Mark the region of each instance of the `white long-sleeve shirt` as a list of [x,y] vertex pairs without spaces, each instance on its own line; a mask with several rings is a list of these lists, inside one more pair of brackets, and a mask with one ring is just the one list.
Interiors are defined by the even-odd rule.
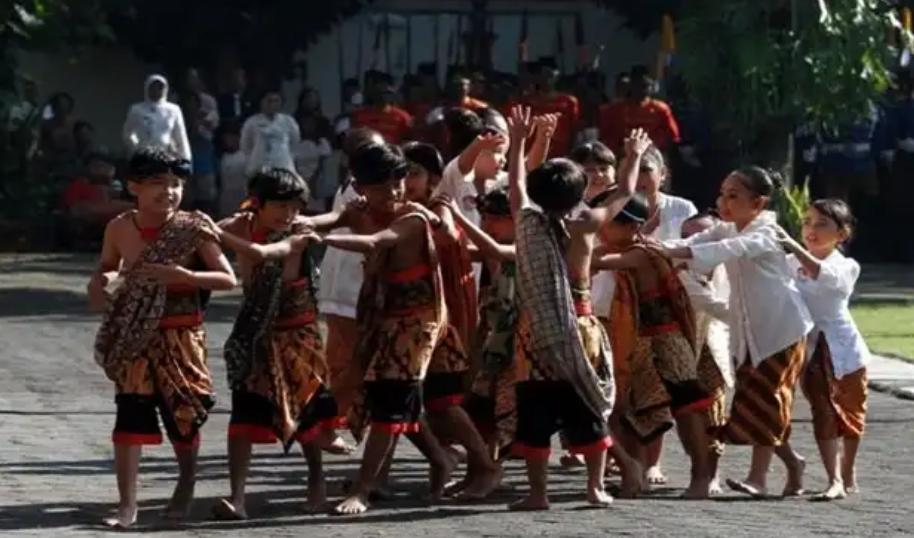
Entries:
[[242,127],[240,144],[241,150],[247,157],[248,161],[247,168],[248,175],[253,175],[265,167],[282,168],[291,171],[295,171],[293,148],[300,142],[300,134],[297,122],[290,115],[279,113],[271,118],[259,112],[247,119]]
[[836,250],[821,262],[818,278],[813,280],[801,268],[801,264],[793,254],[786,259],[796,279],[798,288],[807,306],[815,324],[808,348],[813,351],[819,334],[824,335],[830,352],[835,377],[839,379],[864,367],[870,362],[871,354],[851,315],[849,308],[849,301],[860,273],[860,266],[855,260],[845,257],[840,251]]
[[157,148],[167,150],[184,159],[191,160],[191,152],[182,111],[178,105],[163,100],[158,102],[145,101],[132,105],[128,111],[123,128],[123,137],[128,150],[132,152],[141,147]]
[[748,356],[754,366],[803,339],[813,327],[812,318],[798,289],[784,251],[777,239],[775,214],[765,211],[743,230],[738,231],[733,223],[721,222],[713,227],[687,239],[666,242],[678,246],[690,246],[693,258],[692,269],[702,274],[709,273],[722,263],[726,269],[730,287],[729,318],[731,351],[739,365]]

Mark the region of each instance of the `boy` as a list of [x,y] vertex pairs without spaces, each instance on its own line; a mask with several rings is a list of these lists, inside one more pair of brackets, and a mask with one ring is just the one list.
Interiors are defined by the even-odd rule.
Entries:
[[[105,521],[109,527],[123,529],[136,522],[137,506],[136,485],[142,446],[161,443],[158,414],[174,447],[180,474],[165,516],[178,519],[187,515],[193,497],[200,429],[214,403],[212,382],[207,363],[201,290],[229,290],[235,286],[235,275],[218,245],[217,236],[210,221],[201,214],[178,211],[189,167],[187,161],[178,161],[163,151],[140,149],[131,158],[128,188],[137,201],[137,208],[113,219],[106,228],[98,267],[87,287],[91,305],[105,314],[94,344],[95,359],[115,384],[117,412],[113,436],[115,462],[120,500],[116,516]],[[109,301],[106,288],[119,275],[124,279]]]
[[245,486],[253,444],[273,444],[279,439],[287,450],[296,441],[301,444],[309,469],[308,511],[319,509],[327,501],[319,437],[324,429],[335,427],[336,404],[325,386],[328,374],[317,317],[313,260],[303,250],[306,244],[301,242],[288,252],[269,252],[271,247],[292,233],[304,231],[295,221],[306,202],[307,187],[303,179],[288,170],[272,168],[257,173],[251,180],[251,209],[221,222],[223,241],[238,252],[245,297],[231,334],[224,348],[232,394],[232,411],[228,435],[231,498],[222,500],[213,510],[218,519],[247,519],[245,507]]
[[[606,422],[612,407],[614,390],[607,341],[601,325],[592,314],[589,301],[589,273],[596,232],[607,216],[617,212],[634,191],[636,173],[629,171],[619,191],[613,194],[603,207],[593,210],[580,208],[587,183],[583,172],[576,164],[564,159],[550,160],[524,177],[524,144],[532,129],[529,108],[514,107],[511,118],[511,137],[513,141],[509,164],[510,201],[516,227],[517,283],[521,306],[516,350],[520,356],[521,380],[517,386],[517,426],[515,451],[525,457],[531,490],[527,498],[510,506],[517,510],[543,510],[549,507],[546,485],[546,475],[552,435],[561,428],[571,452],[584,455],[588,471],[587,499],[592,505],[605,506],[613,501],[603,488],[607,449],[612,446]],[[626,470],[628,487],[637,468],[623,452],[618,457]],[[581,337],[569,339],[566,335],[576,333]],[[639,134],[640,146],[645,146],[643,135]],[[573,212],[578,214],[572,219],[567,217]]]
[[368,145],[355,152],[350,161],[356,188],[365,198],[367,207],[362,211],[371,222],[370,226],[353,226],[353,211],[310,219],[315,226],[327,227],[346,226],[356,230],[373,228],[376,232],[370,235],[329,234],[322,241],[329,246],[367,254],[364,280],[360,294],[358,312],[359,335],[354,357],[364,372],[364,409],[359,401],[349,413],[350,427],[358,439],[366,426],[363,415],[366,410],[371,422],[359,476],[348,492],[349,496],[335,508],[335,513],[342,515],[363,513],[368,509],[369,495],[387,456],[401,434],[406,434],[431,463],[430,487],[432,500],[439,499],[455,465],[422,419],[422,382],[434,355],[437,360],[462,360],[463,349],[453,330],[449,330],[440,273],[432,235],[433,226],[440,226],[440,220],[419,206],[405,202],[404,181],[409,167],[398,148],[387,145]]

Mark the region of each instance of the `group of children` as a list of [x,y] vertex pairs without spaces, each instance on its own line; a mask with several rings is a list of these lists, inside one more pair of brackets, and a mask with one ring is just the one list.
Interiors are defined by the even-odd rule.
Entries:
[[[548,509],[547,478],[553,435],[560,433],[564,464],[587,467],[586,501],[595,506],[610,504],[603,477],[615,473],[622,477],[621,496],[633,497],[660,480],[660,441],[675,426],[692,467],[684,497],[699,499],[721,492],[717,469],[725,443],[752,446],[751,470],[744,480],[726,480],[728,488],[759,499],[768,495],[767,472],[774,454],[789,468],[784,495],[802,495],[804,461],[789,444],[795,385],[800,384],[812,407],[814,430],[830,485],[815,499],[834,500],[856,491],[854,463],[865,423],[867,349],[847,309],[860,266],[840,252],[852,231],[852,217],[845,202],[819,199],[807,210],[801,244],[786,234],[766,207],[779,186],[771,175],[758,167],[740,168],[724,178],[716,212],[698,213],[690,202],[664,194],[665,159],[642,130],[630,132],[617,170],[614,154],[598,143],[584,144],[566,158],[546,159],[558,116],[532,117],[528,108],[515,107],[507,120],[495,111],[456,111],[449,138],[459,155],[446,166],[435,147],[417,142],[393,147],[368,130],[352,130],[343,144],[350,176],[330,214],[302,216],[308,186],[292,171],[271,168],[254,173],[243,210],[222,222],[179,210],[187,164],[164,153],[139,149],[132,157],[128,187],[137,205],[108,224],[98,269],[89,282],[89,301],[105,315],[95,343],[95,358],[117,387],[117,414],[113,437],[120,504],[108,525],[123,529],[137,520],[136,483],[142,446],[161,443],[160,415],[181,471],[166,516],[184,518],[193,498],[199,433],[215,400],[207,363],[203,316],[209,292],[236,287],[236,276],[222,249],[236,252],[244,298],[225,349],[232,408],[228,437],[231,494],[212,509],[218,519],[246,519],[245,486],[253,444],[282,442],[287,451],[298,441],[309,465],[307,510],[319,510],[328,501],[321,453],[351,450],[335,433],[346,426],[363,449],[361,468],[333,513],[358,515],[388,494],[388,479],[398,438],[404,435],[430,463],[429,498],[483,499],[499,488],[510,455],[524,459],[530,490],[511,510]],[[320,294],[310,246],[329,247],[322,264]],[[463,453],[467,475],[460,481],[450,481]],[[327,320],[327,346],[319,326],[319,311]],[[724,394],[735,390],[728,414]]]

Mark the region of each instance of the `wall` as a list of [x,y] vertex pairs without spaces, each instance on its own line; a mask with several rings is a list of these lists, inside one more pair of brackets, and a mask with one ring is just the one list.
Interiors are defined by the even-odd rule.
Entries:
[[[339,109],[340,82],[343,78],[356,76],[371,66],[377,25],[384,13],[393,14],[389,43],[382,43],[378,67],[400,76],[420,63],[437,60],[442,74],[454,57],[448,58],[448,42],[453,40],[460,18],[457,13],[466,13],[469,8],[468,0],[379,0],[372,10],[345,22],[339,30],[318,40],[301,58],[307,60],[309,71],[308,83],[316,88],[323,97],[325,111],[334,115]],[[496,70],[514,72],[517,64],[522,11],[528,10],[529,57],[534,60],[542,56],[557,56],[557,25],[561,24],[564,47],[561,61],[570,72],[577,65],[577,51],[574,42],[574,12],[582,11],[586,39],[591,55],[602,45],[606,48],[601,56],[601,68],[610,80],[620,71],[635,63],[653,64],[657,49],[656,38],[643,42],[622,27],[617,15],[597,8],[588,0],[554,1],[490,0],[490,11],[493,15],[492,30],[499,35],[492,49]],[[73,96],[77,104],[77,116],[95,124],[100,141],[114,148],[119,146],[121,125],[128,106],[142,97],[142,85],[147,75],[156,72],[156,66],[141,64],[126,50],[95,51],[75,64],[63,56],[30,55],[23,59],[23,67],[38,83],[44,97],[55,91],[65,90]],[[286,82],[284,89],[290,111],[302,86],[302,80]],[[461,28],[466,29],[469,24],[465,19]],[[406,14],[411,14],[412,21],[407,23]]]

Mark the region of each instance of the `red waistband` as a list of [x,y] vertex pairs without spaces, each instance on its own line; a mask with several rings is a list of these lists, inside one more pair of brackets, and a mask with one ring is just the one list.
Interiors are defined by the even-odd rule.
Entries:
[[427,264],[418,264],[408,268],[388,273],[387,280],[393,282],[407,282],[431,275],[431,267]]
[[169,316],[162,317],[159,321],[159,328],[165,329],[186,328],[196,327],[202,325],[204,321],[204,316],[203,312],[197,312],[193,313]]
[[573,302],[575,310],[577,316],[589,316],[594,314],[592,303],[589,299],[575,299]]
[[279,318],[274,321],[273,327],[276,329],[284,329],[300,327],[314,323],[317,318],[317,312],[313,310],[307,311],[294,316]]

